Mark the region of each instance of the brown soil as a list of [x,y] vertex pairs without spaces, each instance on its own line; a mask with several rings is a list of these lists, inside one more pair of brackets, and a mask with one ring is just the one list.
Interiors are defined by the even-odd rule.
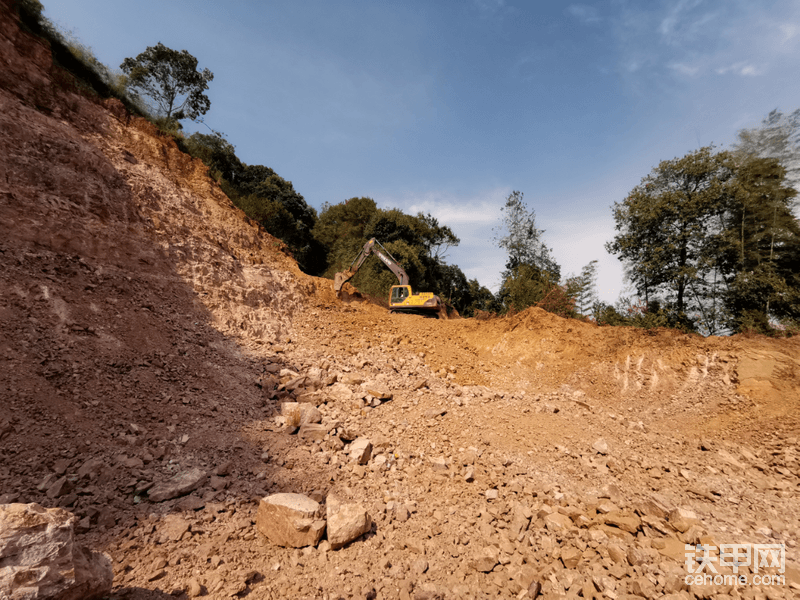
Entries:
[[[303,275],[274,238],[263,232],[228,201],[200,161],[190,159],[146,122],[128,115],[117,101],[97,101],[68,86],[43,43],[17,27],[7,0],[0,0],[0,386],[0,503],[27,502],[66,507],[80,517],[79,538],[114,558],[116,599],[185,596],[196,581],[201,593],[213,598],[520,597],[535,577],[549,596],[665,595],[684,558],[656,550],[665,538],[683,543],[685,534],[651,524],[630,535],[597,521],[603,499],[643,518],[650,500],[696,512],[701,534],[725,543],[784,541],[790,565],[798,563],[800,470],[797,447],[800,394],[800,341],[753,338],[705,338],[668,331],[603,328],[532,309],[508,318],[481,321],[392,314],[353,295],[339,300],[328,281]],[[340,550],[275,548],[254,527],[258,498],[279,491],[308,493],[323,499],[330,490],[366,505],[375,523],[371,533]],[[331,431],[323,443],[308,442],[287,431],[280,419],[281,404],[315,388],[296,379],[304,375],[321,382],[323,424]],[[150,503],[146,488],[192,466],[214,477],[189,497]],[[345,432],[368,436],[387,463],[360,467],[347,462]],[[469,562],[487,546],[505,557],[487,574]],[[646,562],[613,560],[612,543],[648,554]],[[533,515],[521,538],[508,535],[522,505]],[[551,512],[569,514],[576,528],[559,532],[546,521]],[[369,385],[392,391],[392,401],[365,406]],[[791,565],[780,598],[797,595],[800,577]],[[327,395],[335,379],[357,396],[351,403]],[[704,597],[701,589],[677,590],[678,597]],[[577,566],[564,557],[575,547],[581,552]],[[56,491],[51,484],[63,475],[69,483]],[[411,510],[409,519],[397,517],[399,504]],[[602,438],[609,448],[605,454],[592,447]],[[173,535],[176,514],[187,526]],[[736,596],[745,590],[713,590]],[[580,525],[579,513],[595,525]]]

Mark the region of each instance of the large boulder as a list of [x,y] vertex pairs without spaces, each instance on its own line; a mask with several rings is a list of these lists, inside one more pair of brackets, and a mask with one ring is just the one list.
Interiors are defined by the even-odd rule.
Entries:
[[92,600],[111,594],[113,575],[111,560],[108,555],[91,551],[76,544],[74,540],[74,525],[77,517],[61,508],[46,509],[38,504],[0,504],[0,598],[11,600]]
[[290,493],[279,493],[262,498],[259,507],[256,520],[256,529],[274,543],[281,546],[298,548],[308,546],[316,546],[325,531],[325,521],[318,518],[318,514],[320,506],[316,501],[302,494]]

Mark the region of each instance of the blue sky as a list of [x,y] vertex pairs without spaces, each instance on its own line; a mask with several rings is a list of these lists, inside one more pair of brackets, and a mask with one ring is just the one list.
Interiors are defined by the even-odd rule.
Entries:
[[613,303],[624,288],[621,264],[602,247],[615,234],[610,205],[622,199],[661,160],[674,158],[709,143],[730,145],[741,128],[755,126],[774,107],[789,113],[800,105],[800,4],[795,0],[612,0],[581,3],[509,0],[341,1],[331,0],[257,1],[140,0],[134,3],[111,0],[43,0],[47,17],[92,48],[97,58],[112,68],[157,42],[190,52],[216,75],[208,93],[212,104],[205,123],[226,135],[244,162],[271,166],[316,208],[357,196],[372,196],[379,206],[429,212],[453,229],[463,242],[448,255],[467,275],[496,290],[506,257],[492,240],[504,199],[513,190],[521,190],[564,274],[577,273],[589,260],[598,259],[600,299]]

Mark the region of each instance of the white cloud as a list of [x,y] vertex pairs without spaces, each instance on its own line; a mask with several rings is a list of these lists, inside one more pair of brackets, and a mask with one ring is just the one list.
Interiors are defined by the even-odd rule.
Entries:
[[594,24],[598,23],[602,20],[596,7],[580,4],[569,5],[567,12],[585,24]]
[[729,73],[744,76],[756,76],[761,74],[760,70],[751,64],[741,62],[725,67],[719,68],[716,70],[717,74],[724,75]]
[[697,76],[703,73],[732,74],[747,77],[766,75],[778,69],[787,68],[782,63],[787,60],[792,61],[800,46],[800,4],[792,0],[778,0],[768,11],[759,3],[737,2],[733,3],[720,0],[682,0],[669,6],[647,3],[621,2],[617,4],[618,10],[604,19],[611,24],[610,31],[618,47],[618,67],[630,84],[639,85],[638,80],[644,78],[653,84],[653,78],[663,79],[665,74],[680,78]]
[[485,17],[493,17],[496,15],[501,14],[507,10],[505,0],[473,0],[472,5]]
[[392,197],[383,196],[379,205],[383,208],[399,208],[408,214],[429,213],[438,220],[441,225],[449,226],[461,242],[458,246],[449,250],[446,260],[450,264],[458,265],[469,279],[476,279],[483,285],[496,292],[500,283],[500,276],[505,264],[505,254],[493,241],[493,229],[500,225],[501,209],[512,188],[503,186],[466,195],[442,191],[431,191],[419,193],[410,193],[400,196]]
[[689,65],[681,63],[673,63],[669,65],[669,68],[678,73],[688,76],[695,76],[700,72],[700,68],[697,66]]
[[623,269],[619,260],[605,251],[605,243],[613,238],[615,232],[613,219],[610,215],[603,213],[547,223],[545,237],[547,244],[553,248],[553,256],[561,267],[562,279],[571,274],[578,274],[583,267],[593,260],[598,260],[598,272],[597,285],[599,300],[612,304],[616,301],[623,289]]
[[782,34],[781,44],[784,45],[791,41],[800,31],[800,27],[796,24],[782,24],[778,27]]

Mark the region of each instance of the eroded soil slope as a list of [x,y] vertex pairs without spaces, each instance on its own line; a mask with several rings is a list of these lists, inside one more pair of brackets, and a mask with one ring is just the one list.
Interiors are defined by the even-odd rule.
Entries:
[[[66,507],[78,515],[81,540],[113,556],[116,598],[210,597],[413,598],[533,597],[538,582],[545,597],[766,597],[795,597],[800,589],[797,546],[800,519],[797,410],[800,396],[800,347],[795,340],[706,339],[669,332],[602,328],[531,310],[507,319],[442,321],[388,313],[370,304],[336,299],[328,281],[305,277],[274,239],[247,221],[207,175],[207,170],[114,101],[98,102],[73,91],[41,42],[18,29],[5,0],[0,0],[0,422],[0,502],[30,502]],[[327,542],[301,551],[276,547],[254,527],[259,498],[278,491],[306,493],[324,503],[329,494],[364,505],[375,523],[368,534],[336,552]],[[705,588],[685,585],[684,543],[785,542],[789,563],[786,583],[778,588]],[[147,492],[191,468],[204,474],[192,493],[155,503]],[[364,465],[351,462],[350,444],[358,435],[370,438],[374,450]],[[284,415],[297,399],[315,428],[297,431]]]

